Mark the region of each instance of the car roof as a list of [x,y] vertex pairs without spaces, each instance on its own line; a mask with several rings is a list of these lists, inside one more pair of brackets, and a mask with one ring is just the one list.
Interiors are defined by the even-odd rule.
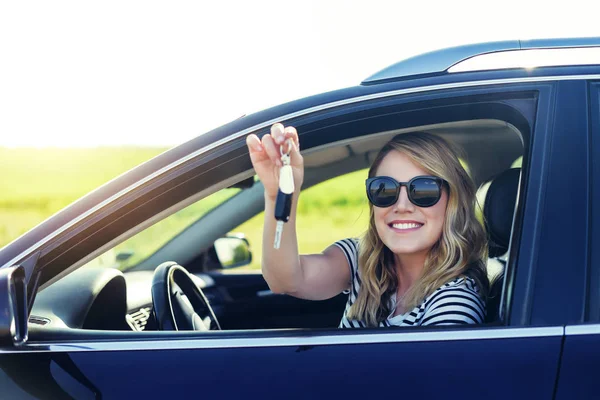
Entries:
[[[363,81],[363,85],[387,82],[400,79],[413,78],[420,76],[428,76],[445,73],[458,64],[475,57],[493,53],[522,51],[536,49],[548,49],[583,48],[600,46],[600,37],[585,38],[540,39],[536,40],[518,40],[478,43],[442,49],[426,53],[400,61],[374,74]],[[578,65],[577,61],[573,60],[570,65]]]

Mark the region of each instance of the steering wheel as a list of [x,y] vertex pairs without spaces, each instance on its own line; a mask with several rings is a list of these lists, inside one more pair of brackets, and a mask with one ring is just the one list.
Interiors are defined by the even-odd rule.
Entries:
[[153,309],[159,330],[173,331],[186,330],[204,331],[221,329],[217,319],[206,297],[186,270],[175,262],[170,261],[163,263],[157,267],[154,273],[151,290],[152,294]]

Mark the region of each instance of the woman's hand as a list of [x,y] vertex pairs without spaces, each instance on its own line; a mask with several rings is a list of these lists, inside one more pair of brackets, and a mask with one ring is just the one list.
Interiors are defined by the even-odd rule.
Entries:
[[282,165],[281,159],[280,146],[288,139],[292,147],[290,153],[290,163],[292,167],[296,192],[299,192],[303,179],[304,168],[303,163],[303,159],[299,151],[299,141],[297,132],[295,128],[291,126],[285,127],[280,123],[276,123],[271,128],[271,133],[263,136],[261,141],[256,135],[252,134],[247,137],[247,144],[253,166],[260,180],[263,184],[265,189],[265,195],[275,201],[278,192],[279,178],[279,172]]

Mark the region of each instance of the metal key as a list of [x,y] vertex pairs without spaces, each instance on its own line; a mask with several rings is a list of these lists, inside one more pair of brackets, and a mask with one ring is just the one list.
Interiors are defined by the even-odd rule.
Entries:
[[[290,162],[290,153],[292,146],[287,140],[280,148],[281,160],[283,164],[280,170],[279,183],[279,187],[276,199],[274,216],[277,221],[274,242],[274,248],[279,250],[284,223],[288,222],[290,216],[292,199],[294,191],[294,182],[293,171]],[[288,145],[288,151],[284,153],[283,146],[287,143]]]

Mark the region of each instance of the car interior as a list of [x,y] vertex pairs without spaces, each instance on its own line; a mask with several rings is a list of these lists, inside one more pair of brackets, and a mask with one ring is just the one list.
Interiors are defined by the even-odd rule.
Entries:
[[[233,176],[227,184],[242,189],[194,222],[148,257],[124,272],[116,268],[91,268],[84,265],[113,246],[167,216],[164,212],[142,226],[131,229],[125,237],[120,237],[81,260],[70,269],[71,273],[47,283],[37,294],[29,320],[30,330],[53,330],[152,331],[178,328],[161,326],[154,302],[153,283],[157,282],[157,267],[169,262],[185,267],[200,293],[190,294],[191,288],[179,293],[176,287],[188,285],[183,280],[176,282],[174,291],[160,295],[178,297],[179,307],[207,308],[193,304],[203,299],[211,307],[215,321],[210,326],[214,330],[216,319],[222,330],[273,329],[332,329],[338,326],[347,297],[344,293],[325,301],[310,301],[272,293],[259,271],[223,270],[215,243],[246,221],[262,212],[264,204],[262,184],[254,179],[253,171],[249,170],[244,174]],[[512,233],[521,169],[513,166],[524,154],[524,138],[516,127],[504,121],[493,119],[480,119],[449,122],[386,131],[334,142],[303,152],[305,168],[304,190],[327,180],[368,167],[380,148],[393,136],[408,132],[429,132],[444,137],[463,151],[462,157],[475,184],[479,189],[478,200],[482,208],[481,216],[489,234],[489,251],[488,270],[492,288],[488,302],[487,324],[501,324],[502,314],[499,310],[505,288],[504,271]],[[176,208],[168,209],[172,213],[206,196],[207,191],[203,190]],[[207,311],[202,319],[211,318]],[[216,187],[207,192],[222,189]]]

